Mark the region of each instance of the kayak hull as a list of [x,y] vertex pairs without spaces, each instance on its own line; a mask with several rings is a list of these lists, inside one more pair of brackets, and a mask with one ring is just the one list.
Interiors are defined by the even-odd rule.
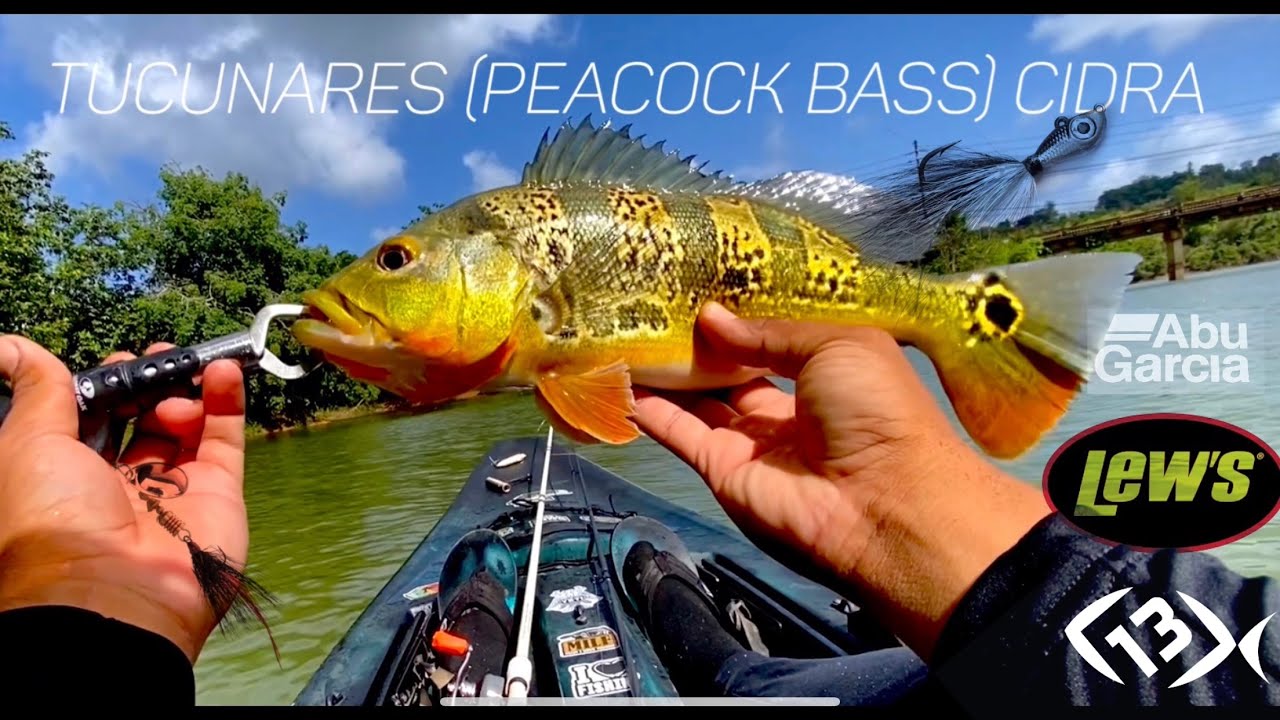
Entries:
[[[723,614],[736,620],[729,628],[747,648],[776,657],[829,657],[899,646],[899,642],[867,616],[853,600],[774,559],[735,530],[657,496],[556,444],[549,458],[538,571],[528,635],[528,656],[533,672],[529,696],[585,699],[678,698],[679,693],[637,618],[616,575],[632,534],[620,530],[615,553],[614,528],[660,527],[679,540]],[[357,706],[447,704],[461,698],[503,695],[511,650],[517,646],[521,620],[546,447],[546,438],[519,438],[498,442],[474,469],[451,506],[327,656],[293,703],[299,706]],[[514,620],[508,646],[461,658],[489,663],[486,670],[464,664],[452,684],[438,666],[449,642],[436,637],[445,610],[473,575],[482,570],[505,600],[495,611]],[[633,515],[651,521],[625,523]]]

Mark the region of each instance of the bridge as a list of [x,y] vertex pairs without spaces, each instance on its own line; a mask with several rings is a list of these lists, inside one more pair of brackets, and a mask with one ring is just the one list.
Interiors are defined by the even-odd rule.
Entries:
[[1233,195],[1183,203],[1171,207],[1088,223],[1051,232],[1041,236],[1044,246],[1053,252],[1094,247],[1110,242],[1158,234],[1162,235],[1165,243],[1168,280],[1182,279],[1186,273],[1183,240],[1186,226],[1198,224],[1215,219],[1225,219],[1258,214],[1280,210],[1280,185],[1249,189]]

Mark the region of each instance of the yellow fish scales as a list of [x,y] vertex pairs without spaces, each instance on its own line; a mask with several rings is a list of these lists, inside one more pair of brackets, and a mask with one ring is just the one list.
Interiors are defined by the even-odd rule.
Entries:
[[1055,257],[954,277],[929,277],[896,261],[896,253],[921,238],[859,241],[860,214],[848,211],[865,189],[849,180],[819,173],[795,173],[748,185],[700,172],[684,160],[607,126],[595,130],[584,123],[543,142],[520,184],[467,197],[385,240],[306,296],[312,315],[293,324],[294,335],[352,376],[423,404],[505,386],[532,386],[543,411],[559,430],[582,442],[627,443],[635,438],[633,387],[680,390],[724,388],[767,374],[768,370],[728,371],[726,364],[695,356],[695,322],[703,303],[717,301],[741,316],[876,326],[929,356],[962,425],[980,447],[997,458],[1013,458],[1026,451],[1057,423],[1086,379],[1099,343],[1140,258],[1126,253],[1096,253]]

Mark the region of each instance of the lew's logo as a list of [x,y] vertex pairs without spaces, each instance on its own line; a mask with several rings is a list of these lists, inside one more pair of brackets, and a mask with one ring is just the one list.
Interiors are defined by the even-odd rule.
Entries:
[[1187,391],[1212,386],[1216,393],[1227,387],[1256,387],[1261,381],[1257,359],[1251,363],[1250,348],[1257,347],[1257,332],[1261,322],[1251,317],[1247,322],[1237,319],[1242,313],[1234,313],[1231,322],[1198,314],[1158,313],[1121,313],[1113,317],[1104,338],[1104,343],[1094,360],[1094,382],[1090,383],[1089,390],[1099,392],[1148,392],[1155,388]]
[[1175,548],[1186,550],[1202,550],[1226,544],[1249,534],[1266,524],[1280,509],[1280,463],[1274,450],[1249,432],[1220,421],[1192,415],[1160,414],[1128,417],[1092,427],[1069,440],[1051,457],[1044,474],[1044,492],[1050,505],[1081,530],[1108,541],[1144,549]]

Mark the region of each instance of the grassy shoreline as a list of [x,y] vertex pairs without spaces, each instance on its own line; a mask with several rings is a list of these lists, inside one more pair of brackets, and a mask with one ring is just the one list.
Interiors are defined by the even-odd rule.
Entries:
[[338,423],[376,416],[396,417],[422,414],[440,411],[473,397],[523,392],[528,389],[517,387],[482,393],[477,393],[433,406],[416,407],[401,403],[370,403],[354,407],[320,411],[311,421],[269,429],[251,424],[246,427],[245,434],[247,438],[259,438],[270,439],[294,433],[332,425]]
[[398,407],[388,403],[374,403],[355,407],[321,411],[309,422],[289,425],[278,428],[270,429],[254,424],[250,424],[246,427],[245,434],[247,438],[270,438],[299,431],[328,425],[337,422],[384,414],[390,414],[398,410]]

